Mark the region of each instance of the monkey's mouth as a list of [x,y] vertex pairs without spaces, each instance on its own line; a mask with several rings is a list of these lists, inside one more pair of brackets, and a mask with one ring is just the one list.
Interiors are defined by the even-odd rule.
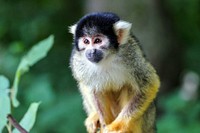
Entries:
[[103,52],[101,50],[95,49],[88,49],[85,54],[86,58],[91,62],[96,63],[100,62],[103,58]]

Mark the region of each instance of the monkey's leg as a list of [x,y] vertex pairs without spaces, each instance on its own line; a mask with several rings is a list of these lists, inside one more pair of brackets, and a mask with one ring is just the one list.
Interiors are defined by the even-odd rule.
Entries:
[[105,133],[110,133],[115,131],[123,133],[140,133],[138,128],[140,128],[141,130],[142,124],[142,117],[141,117],[145,112],[156,96],[156,95],[158,91],[159,81],[157,81],[153,83],[148,85],[149,86],[145,86],[145,88],[141,88],[141,90],[140,92],[136,92],[134,96],[131,99],[125,106],[121,111],[115,120],[105,128]]

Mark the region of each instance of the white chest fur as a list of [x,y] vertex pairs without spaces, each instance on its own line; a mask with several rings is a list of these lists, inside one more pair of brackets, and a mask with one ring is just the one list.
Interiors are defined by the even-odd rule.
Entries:
[[75,64],[74,65],[74,69],[79,70],[75,72],[75,77],[80,81],[90,88],[93,89],[97,89],[95,90],[100,91],[103,89],[110,89],[115,88],[115,91],[118,87],[119,89],[128,81],[130,81],[130,75],[128,71],[124,67],[124,63],[123,65],[119,58],[118,59],[114,58],[111,58],[96,64],[94,63],[89,62],[87,59],[81,59],[81,61],[79,57],[79,61],[74,61],[77,63]]

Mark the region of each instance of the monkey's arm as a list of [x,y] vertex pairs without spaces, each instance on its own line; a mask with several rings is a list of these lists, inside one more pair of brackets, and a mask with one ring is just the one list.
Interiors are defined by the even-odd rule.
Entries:
[[93,98],[91,95],[90,88],[89,88],[86,86],[80,83],[79,86],[79,88],[83,98],[83,104],[88,116],[85,121],[85,125],[87,129],[88,133],[95,133],[98,129],[100,127],[99,123],[100,125],[99,120],[99,116],[94,105]]
[[[137,130],[140,130],[139,127],[142,124],[138,124],[139,123],[137,120],[141,117],[147,109],[150,104],[154,99],[155,98],[158,91],[159,85],[160,84],[158,78],[153,81],[155,82],[150,83],[143,88],[133,96],[131,99],[125,106],[121,111],[118,116],[111,124],[107,126],[107,130],[110,131],[114,131],[123,130],[121,131],[133,130],[137,132]],[[132,126],[138,126],[137,129],[133,129],[135,128]],[[134,123],[135,125],[132,125],[129,123]],[[137,124],[133,122],[135,122],[137,121],[137,123]]]

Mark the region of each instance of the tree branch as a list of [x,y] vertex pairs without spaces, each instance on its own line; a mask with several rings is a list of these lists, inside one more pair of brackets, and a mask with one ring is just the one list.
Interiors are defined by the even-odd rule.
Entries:
[[11,114],[10,113],[7,117],[7,118],[12,125],[16,128],[22,133],[29,133],[17,122]]

